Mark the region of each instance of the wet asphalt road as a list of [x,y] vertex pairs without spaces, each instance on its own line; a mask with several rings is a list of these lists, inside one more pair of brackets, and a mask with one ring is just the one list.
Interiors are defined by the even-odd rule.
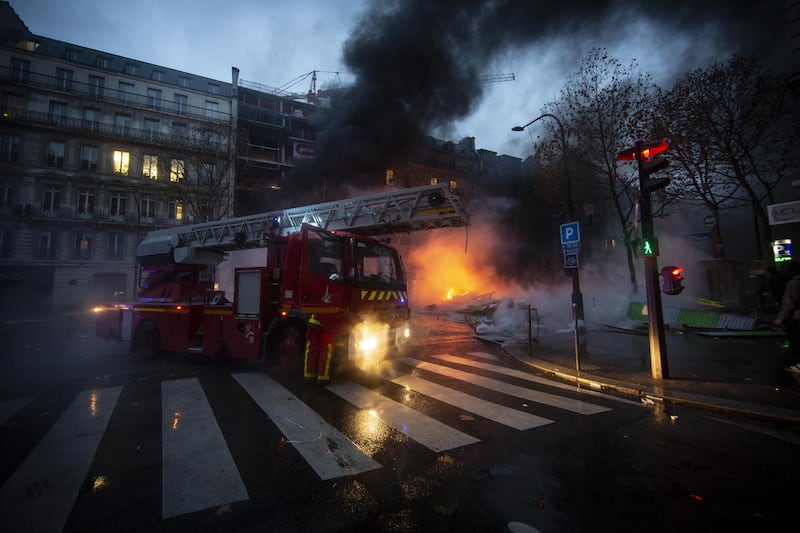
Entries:
[[[418,339],[403,356],[387,362],[378,374],[338,371],[332,388],[311,387],[260,365],[176,355],[145,362],[131,357],[125,347],[95,339],[91,331],[76,328],[58,337],[6,338],[1,351],[0,402],[5,412],[0,437],[4,447],[0,467],[3,490],[0,529],[27,530],[41,514],[65,507],[64,517],[53,530],[78,531],[507,531],[511,523],[526,524],[541,531],[635,530],[696,532],[719,528],[771,530],[794,516],[790,505],[800,477],[796,456],[800,440],[790,429],[726,418],[686,408],[668,410],[578,391],[536,376],[490,344],[475,339],[471,328],[435,317],[416,316]],[[228,502],[217,484],[195,480],[186,492],[165,482],[170,467],[164,434],[174,422],[165,413],[165,382],[195,384],[193,400],[202,395],[247,496]],[[86,468],[70,493],[56,468],[37,469],[29,463],[83,392],[114,390],[118,395]],[[348,456],[341,441],[321,425],[304,439],[289,434],[311,426],[305,415],[267,413],[236,377],[242,374],[264,377],[291,403],[303,405],[356,446]],[[336,458],[349,469],[363,460],[373,461],[358,474],[321,478],[313,456],[300,451],[323,438],[327,443],[319,455]],[[174,492],[207,495],[208,507],[164,518]],[[80,435],[52,447],[51,454],[69,457],[81,441]],[[192,451],[197,470],[208,467],[207,446]],[[509,414],[526,429],[510,427]],[[8,507],[16,497],[22,505]]]

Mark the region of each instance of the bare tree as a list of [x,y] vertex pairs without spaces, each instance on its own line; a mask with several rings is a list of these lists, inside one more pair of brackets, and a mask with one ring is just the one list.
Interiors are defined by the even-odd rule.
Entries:
[[[615,154],[638,139],[647,139],[642,119],[650,109],[654,90],[649,77],[640,73],[634,60],[628,68],[608,55],[604,48],[593,48],[583,60],[579,70],[569,77],[557,101],[544,106],[548,112],[560,117],[566,131],[569,161],[572,168],[577,168],[595,184],[599,178],[602,187],[572,187],[576,190],[593,189],[600,192],[596,202],[607,204],[613,213],[626,246],[627,261],[633,292],[637,290],[633,245],[639,192],[637,175],[632,165],[619,166]],[[543,158],[555,164],[560,156],[560,148],[553,141],[558,133],[553,124],[548,124],[550,134],[548,139],[537,145],[537,151],[541,149]]]
[[170,164],[170,180],[177,184],[177,193],[186,215],[196,222],[203,222],[223,219],[232,216],[234,199],[233,164],[230,145],[229,128],[205,126],[181,131],[181,141],[173,154]]
[[756,222],[757,258],[764,259],[771,256],[767,251],[772,236],[765,205],[773,203],[778,185],[797,173],[798,153],[797,140],[800,121],[797,104],[784,79],[769,72],[752,58],[733,57],[723,63],[715,63],[707,68],[690,71],[680,78],[669,91],[659,93],[655,127],[671,138],[670,157],[678,163],[672,173],[674,180],[682,181],[687,192],[684,200],[706,206],[716,223],[712,232],[716,257],[725,257],[720,228],[720,210],[751,205]]

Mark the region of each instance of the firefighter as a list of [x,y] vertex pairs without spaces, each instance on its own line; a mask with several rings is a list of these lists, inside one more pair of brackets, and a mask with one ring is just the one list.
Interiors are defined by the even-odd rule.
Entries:
[[316,381],[318,384],[325,385],[330,382],[330,366],[333,353],[333,339],[327,332],[320,321],[313,314],[308,322],[307,337],[304,364],[304,377],[305,381],[311,383]]

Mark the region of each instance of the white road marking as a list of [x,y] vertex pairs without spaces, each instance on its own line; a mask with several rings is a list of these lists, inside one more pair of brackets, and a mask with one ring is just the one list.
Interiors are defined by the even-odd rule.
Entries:
[[373,412],[381,421],[433,451],[442,451],[480,442],[477,438],[468,435],[375,392],[354,383],[334,383],[329,385],[328,389],[359,408]]
[[112,387],[95,390],[82,391],[59,418],[42,440],[20,465],[4,484],[0,496],[0,522],[4,531],[23,532],[59,532],[63,530],[121,392],[121,387]]
[[416,376],[403,376],[391,380],[397,384],[403,386],[440,401],[507,426],[520,430],[526,430],[552,423],[552,420],[490,402],[420,378]]
[[495,391],[515,396],[535,402],[586,415],[596,414],[601,412],[610,411],[611,409],[601,406],[523,387],[506,383],[501,381],[451,368],[446,366],[410,358],[398,358],[400,362],[418,368],[471,383]]
[[324,480],[353,475],[383,467],[362,451],[351,441],[285,388],[264,374],[260,373],[241,373],[232,375],[276,425],[317,474]]
[[189,378],[162,382],[162,517],[167,518],[248,499],[248,494],[198,379]]
[[512,377],[569,391],[599,397],[627,404],[641,406],[641,401],[633,401],[623,398],[584,388],[578,389],[576,386],[558,382],[551,379],[539,377],[523,371],[502,366],[487,364],[464,358],[454,356],[447,354],[431,355],[431,357],[443,360],[477,368],[480,368]]

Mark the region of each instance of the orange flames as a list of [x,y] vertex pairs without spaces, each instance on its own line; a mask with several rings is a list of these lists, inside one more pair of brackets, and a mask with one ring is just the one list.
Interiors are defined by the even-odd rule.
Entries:
[[495,276],[488,249],[475,241],[474,234],[470,233],[468,245],[465,239],[464,229],[438,229],[433,231],[415,235],[407,243],[407,248],[404,252],[404,262],[410,278],[408,285],[414,306],[427,305],[453,301],[471,294],[477,296],[492,292],[505,292]]

